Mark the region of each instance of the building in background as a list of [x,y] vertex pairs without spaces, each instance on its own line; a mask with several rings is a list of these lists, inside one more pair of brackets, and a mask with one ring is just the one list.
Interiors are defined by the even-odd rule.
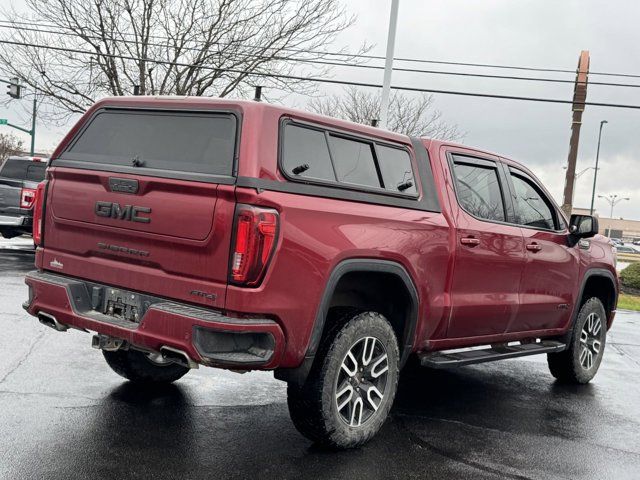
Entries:
[[[599,223],[599,233],[614,238],[619,238],[625,240],[636,240],[640,239],[640,221],[623,219],[621,218],[609,218],[599,216],[597,212],[593,214],[598,217]],[[590,211],[588,208],[574,208],[572,211],[573,214],[589,215]]]

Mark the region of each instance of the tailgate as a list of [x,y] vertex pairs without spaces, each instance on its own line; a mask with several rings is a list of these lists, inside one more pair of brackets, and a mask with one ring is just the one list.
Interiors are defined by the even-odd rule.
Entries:
[[219,121],[220,115],[145,112],[111,111],[97,113],[65,152],[51,162],[45,214],[44,247],[41,268],[122,288],[185,301],[223,307],[228,273],[228,262],[235,197],[233,170],[236,125]]
[[29,209],[20,208],[22,187],[27,188],[35,189],[38,183],[44,179],[44,172],[47,164],[19,158],[8,158],[0,167],[0,215],[11,215],[16,216],[30,214]]
[[22,185],[22,181],[3,177],[0,176],[0,215],[15,215],[19,213],[20,200]]

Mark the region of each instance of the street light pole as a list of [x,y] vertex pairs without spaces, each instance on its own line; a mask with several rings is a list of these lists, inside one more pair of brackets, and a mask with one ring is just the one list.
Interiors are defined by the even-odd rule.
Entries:
[[390,97],[390,91],[396,33],[398,11],[399,5],[399,0],[391,0],[391,8],[387,44],[385,65],[380,112],[380,127],[385,129],[387,128],[388,112]]
[[597,147],[596,159],[594,175],[591,203],[590,210],[590,215],[593,215],[596,186],[598,170],[599,155],[601,139],[602,131],[604,123],[605,124],[609,122],[606,120],[602,120],[600,123],[599,133]]
[[611,201],[610,219],[613,219],[613,211],[616,201],[615,202],[617,195],[616,193],[612,198]]
[[[621,202],[626,200],[627,201],[631,199],[628,197],[624,197],[618,198],[618,194],[610,194],[605,196],[601,195],[598,195],[598,198],[602,198],[608,203],[609,203],[611,207],[610,212],[610,220],[613,220],[613,211],[615,206]],[[611,222],[608,229],[608,236],[611,237]]]

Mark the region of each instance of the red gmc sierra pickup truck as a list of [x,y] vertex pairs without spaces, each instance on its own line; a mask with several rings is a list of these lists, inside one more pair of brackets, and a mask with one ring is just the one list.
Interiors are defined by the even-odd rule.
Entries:
[[574,215],[568,220],[533,174],[515,161],[469,147],[403,135],[264,103],[213,99],[132,97],[104,99],[89,109],[60,144],[49,163],[45,181],[37,187],[34,219],[37,270],[25,276],[30,295],[23,307],[46,325],[63,332],[69,328],[95,332],[91,345],[102,350],[108,365],[119,375],[137,383],[172,382],[200,365],[239,370],[274,370],[276,378],[288,382],[288,404],[293,422],[300,432],[317,443],[340,448],[360,446],[378,432],[393,403],[400,371],[409,359],[431,368],[446,368],[534,354],[547,354],[550,371],[561,382],[587,383],[595,374],[603,357],[606,335],[615,315],[618,289],[614,249],[598,232],[597,218]]

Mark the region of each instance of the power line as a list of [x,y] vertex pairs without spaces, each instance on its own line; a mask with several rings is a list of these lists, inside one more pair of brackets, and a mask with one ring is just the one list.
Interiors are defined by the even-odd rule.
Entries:
[[[394,61],[417,63],[435,64],[487,68],[520,70],[525,71],[576,74],[576,69],[567,69],[523,66],[518,66],[499,64],[477,63],[449,61],[436,60],[401,57],[394,57]],[[298,49],[289,47],[285,47],[280,50],[302,53],[312,53],[325,56],[335,56],[353,58],[360,58],[374,60],[385,60],[384,56],[373,55],[369,54],[356,54],[341,52]],[[0,23],[15,25],[40,26],[58,29],[63,28],[69,31],[73,31],[71,28],[58,25],[38,22],[27,22],[0,20]],[[590,71],[588,75],[596,75],[620,77],[635,78],[640,78],[640,74],[619,73]],[[168,37],[157,35],[152,35],[151,38],[168,40]],[[133,34],[124,32],[123,35],[132,36]],[[246,45],[251,48],[256,48],[256,45]],[[278,49],[278,47],[271,47],[268,49]],[[61,33],[57,31],[53,33]]]
[[[259,77],[330,84],[335,84],[371,88],[381,88],[380,84],[373,83],[330,79],[281,74],[276,74],[235,69],[218,69],[214,67],[202,66],[198,67],[192,64],[113,54],[102,54],[106,57],[160,64],[177,66],[194,67],[207,70],[233,73]],[[571,104],[587,106],[594,106],[633,109],[640,109],[640,105],[607,103],[603,102],[574,102],[569,100],[535,97],[506,95],[471,92],[421,88],[398,85],[390,87],[395,90],[425,93],[432,93],[476,97],[539,102],[561,104]],[[93,52],[77,49],[4,40],[0,40],[0,44],[23,46],[88,55],[94,55]]]
[[[394,61],[417,63],[437,64],[463,66],[487,68],[508,69],[527,71],[562,73],[575,74],[577,70],[549,68],[517,66],[493,64],[475,63],[446,61],[423,59],[400,57],[394,57]],[[333,56],[374,60],[385,60],[384,56],[373,55],[369,54],[353,54],[342,52],[298,49],[286,47],[281,49],[299,53],[312,53],[325,56]],[[0,20],[1,23],[13,25],[21,25],[51,28],[58,29],[63,28],[69,31],[74,31],[70,28],[48,23],[36,22],[28,22]],[[169,38],[159,35],[153,35],[150,37],[158,39],[167,40]],[[132,34],[124,33],[124,35],[132,36]],[[247,45],[255,49],[256,46]],[[273,50],[279,47],[272,47]]]
[[[565,69],[540,67],[518,66],[499,64],[476,63],[423,59],[403,57],[394,57],[394,61],[417,63],[436,64],[475,67],[484,68],[507,69],[527,71],[576,74],[576,69]],[[325,56],[335,56],[353,58],[360,58],[374,60],[385,60],[384,56],[373,55],[369,54],[354,54],[342,52],[298,49],[286,47],[281,49],[283,50],[301,53],[312,53]],[[63,28],[69,31],[73,31],[71,28],[49,23],[0,20],[0,23],[15,25],[40,26],[58,29]],[[614,76],[632,78],[640,78],[640,74],[619,73],[590,71],[589,75]],[[152,35],[151,38],[168,40],[168,37],[157,35]],[[124,32],[123,35],[134,36],[130,33]],[[256,48],[256,45],[246,45],[251,48]],[[272,47],[269,49],[276,49],[279,47]]]
[[[537,82],[550,83],[575,84],[575,80],[534,77],[524,77],[520,76],[487,74],[451,71],[429,70],[399,67],[395,67],[394,71],[400,72],[468,77]],[[271,59],[275,61],[294,62],[351,68],[355,68],[379,70],[383,70],[384,66],[331,61],[315,59],[259,55],[236,53],[235,56],[241,55],[248,58]],[[79,37],[78,33],[45,30],[37,28],[21,27],[13,25],[2,25],[7,22],[0,20],[0,28],[16,29],[36,32],[75,37]],[[590,81],[589,85],[635,88],[640,88],[640,84],[619,83]],[[120,43],[131,44],[136,44],[136,41],[120,39],[115,39],[111,37],[103,37],[107,40]],[[200,51],[200,49],[193,47],[183,47],[182,49],[188,51]],[[166,47],[166,44],[146,43],[150,46]],[[86,35],[86,38],[90,38],[98,40],[104,39],[98,36]],[[95,55],[103,55],[96,52]]]

